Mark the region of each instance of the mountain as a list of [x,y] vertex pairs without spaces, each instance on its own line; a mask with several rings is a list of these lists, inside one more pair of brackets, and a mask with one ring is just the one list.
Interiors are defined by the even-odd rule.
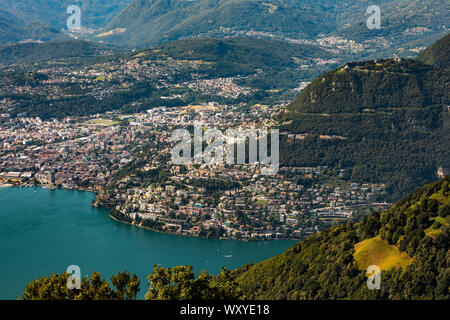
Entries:
[[0,67],[16,64],[36,63],[51,60],[59,59],[82,58],[99,56],[104,53],[105,49],[95,44],[83,41],[71,40],[61,41],[38,43],[34,42],[22,43],[17,43],[0,47]]
[[381,30],[369,30],[366,25],[366,10],[374,1],[364,0],[306,0],[302,1],[286,0],[267,1],[263,0],[198,0],[194,1],[176,0],[136,0],[123,10],[104,28],[96,34],[96,39],[102,41],[128,47],[144,47],[188,37],[219,37],[245,35],[299,39],[312,39],[328,35],[340,36],[357,41],[366,48],[358,53],[365,57],[373,55],[378,57],[396,53],[402,56],[415,55],[414,50],[422,46],[428,46],[448,31],[449,4],[436,0],[419,1],[415,0],[382,0],[375,3],[381,8],[382,26]]
[[133,0],[42,0],[38,1],[34,0],[0,0],[0,7],[4,10],[24,21],[29,22],[39,21],[52,26],[58,29],[66,28],[66,20],[70,15],[66,12],[69,5],[78,5],[81,9],[81,20],[82,26],[89,28],[97,28],[102,27],[107,24],[110,20],[129,4]]
[[[450,264],[448,253],[450,246],[450,176],[423,187],[394,204],[390,209],[382,213],[374,212],[359,222],[349,222],[317,233],[302,241],[280,255],[256,264],[243,266],[232,273],[247,298],[254,299],[405,299],[436,299],[449,300]],[[369,265],[378,265],[381,271],[381,290],[369,290],[366,285],[367,277],[365,273]]]
[[450,33],[448,35],[441,39],[437,43],[430,47],[425,50],[417,56],[417,60],[427,64],[433,65],[437,67],[444,68],[450,68],[450,58],[448,53],[450,52]]
[[[257,82],[260,89],[279,89],[294,88],[298,83],[299,79],[307,78],[312,74],[324,67],[316,66],[314,71],[300,70],[298,61],[307,61],[319,56],[325,59],[333,59],[335,55],[315,46],[310,45],[287,43],[282,41],[244,37],[238,38],[214,39],[196,39],[180,40],[161,45],[148,50],[143,50],[139,52],[152,52],[156,51],[161,55],[166,55],[174,59],[185,60],[199,60],[211,62],[208,73],[215,77],[225,77],[241,75],[255,75],[249,81],[255,86]],[[257,72],[260,68],[263,72]]]
[[55,28],[47,24],[42,22],[37,21],[29,23],[25,26],[23,35],[24,39],[27,39],[43,41],[54,41],[67,40],[71,38],[61,32]]
[[[381,11],[381,29],[368,29],[367,24],[368,13],[364,17],[355,18],[349,15],[349,11],[344,9],[343,28],[337,31],[336,34],[361,43],[375,43],[379,40],[380,44],[377,49],[386,56],[395,54],[399,56],[403,56],[414,55],[412,50],[416,50],[421,47],[430,45],[441,38],[448,33],[450,17],[450,2],[438,0],[396,0],[392,1],[384,1],[373,3],[364,3],[362,8],[355,8],[357,12],[361,12],[361,9],[366,8],[371,4],[375,4],[379,6]],[[380,57],[381,56],[374,51],[372,55],[368,51],[366,58],[369,59]],[[369,47],[369,51],[374,50]]]
[[[369,30],[366,25],[367,15],[366,10],[374,2],[369,0],[277,0],[273,1],[261,0],[92,0],[79,0],[75,2],[71,0],[0,0],[0,8],[27,23],[38,21],[51,26],[59,30],[66,29],[66,21],[70,15],[66,11],[69,5],[79,5],[81,9],[81,24],[86,30],[79,37],[123,47],[144,48],[179,39],[197,37],[205,38],[212,37],[221,38],[231,36],[254,36],[284,39],[307,40],[315,42],[318,37],[337,36],[356,41],[358,46],[349,49],[356,57],[375,58],[397,55],[404,57],[416,55],[420,48],[428,46],[448,32],[450,4],[439,0],[380,0],[375,4],[381,7],[382,28],[378,30]],[[335,49],[340,50],[338,42]]]
[[12,43],[24,40],[37,40],[44,41],[69,39],[69,37],[63,34],[56,29],[44,23],[40,22],[25,23],[17,17],[5,11],[0,10],[0,45],[3,44]]
[[11,14],[6,11],[0,10],[0,44],[5,43],[19,41],[21,37],[22,28],[20,24],[22,22],[18,18]]
[[[285,133],[281,143],[280,159],[283,165],[294,166],[305,166],[322,165],[329,166],[337,170],[345,170],[345,176],[353,181],[385,183],[394,201],[419,186],[435,179],[438,167],[450,168],[450,153],[447,142],[450,141],[450,92],[449,88],[450,78],[449,70],[425,64],[417,60],[395,58],[362,62],[349,63],[319,76],[287,107],[287,111],[280,116],[281,131]],[[432,49],[435,57],[446,57],[440,42]],[[304,139],[298,139],[287,134],[303,134]],[[442,60],[434,60],[435,65],[443,64]]]
[[327,21],[332,20],[331,6],[327,4],[309,0],[300,2],[296,1],[275,1],[239,0],[203,0],[195,1],[173,0],[136,0],[125,9],[106,26],[97,36],[107,42],[112,42],[130,46],[149,46],[185,37],[218,35],[233,31],[252,30],[294,35],[295,34],[314,35],[331,31]]

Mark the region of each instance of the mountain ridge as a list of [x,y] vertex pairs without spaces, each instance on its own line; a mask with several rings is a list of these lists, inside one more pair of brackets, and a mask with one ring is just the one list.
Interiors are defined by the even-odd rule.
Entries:
[[[243,25],[261,27],[261,31],[268,30],[275,31],[279,28],[295,28],[293,32],[298,33],[312,27],[315,31],[308,31],[317,34],[324,30],[324,23],[318,23],[314,26],[307,24],[303,25],[294,24],[304,13],[299,9],[304,7],[289,1],[290,9],[281,1],[275,1],[277,5],[283,5],[282,18],[276,17],[262,1],[250,0],[243,1],[239,0],[204,0],[196,2],[191,2],[175,0],[136,0],[127,7],[104,28],[102,32],[109,31],[119,28],[126,28],[127,31],[119,35],[111,36],[112,41],[119,42],[127,41],[131,46],[149,46],[189,36],[210,33],[212,29],[216,31],[221,28],[231,28],[236,27],[241,30]],[[309,2],[312,6],[309,10],[317,10],[315,5]],[[323,17],[321,22],[325,22],[327,17]]]
[[107,50],[106,48],[102,48],[97,44],[78,40],[71,39],[66,40],[47,42],[36,42],[16,43],[4,46],[0,46],[0,67],[5,66],[41,62],[58,59],[68,59],[75,58],[80,59],[99,56],[102,52]]
[[382,13],[382,28],[378,30],[369,30],[366,25],[367,16],[366,9],[374,3],[364,0],[327,1],[321,0],[316,1],[308,0],[302,2],[282,0],[269,1],[261,0],[205,0],[193,1],[171,0],[135,0],[125,8],[106,26],[98,34],[103,41],[124,46],[141,48],[188,37],[219,37],[257,34],[263,37],[278,37],[310,39],[327,35],[337,35],[363,43],[376,41],[381,36],[386,38],[384,44],[377,45],[365,52],[369,55],[388,50],[391,56],[394,51],[401,54],[402,50],[411,49],[419,44],[428,45],[437,39],[433,35],[439,34],[444,30],[448,30],[448,10],[450,6],[434,0],[426,0],[420,3],[414,0],[377,1]]
[[15,43],[21,41],[31,40],[40,41],[51,41],[68,39],[70,38],[53,27],[45,23],[36,21],[30,23],[26,23],[17,17],[6,11],[0,10],[0,45],[4,44]]
[[416,59],[421,62],[435,66],[441,68],[450,68],[450,59],[448,53],[450,50],[450,34],[448,34],[441,39],[432,46],[426,49],[418,55]]
[[81,18],[82,26],[89,28],[98,28],[102,27],[106,24],[128,4],[133,0],[43,0],[39,1],[31,0],[0,0],[0,7],[4,10],[16,16],[23,21],[31,22],[40,21],[60,30],[66,27],[66,21],[69,16],[66,9],[71,5],[76,5],[81,7]]
[[[450,74],[448,70],[422,63],[418,60],[393,58],[359,62],[351,62],[319,76],[288,106],[286,112],[279,117],[280,130],[292,135],[300,134],[307,135],[304,140],[282,138],[280,158],[284,166],[310,166],[318,164],[344,170],[348,180],[385,183],[394,200],[409,192],[418,186],[434,180],[439,167],[450,167],[450,155],[444,141],[450,141],[450,115],[448,107],[450,103]],[[344,139],[322,140],[319,135],[340,136]]]

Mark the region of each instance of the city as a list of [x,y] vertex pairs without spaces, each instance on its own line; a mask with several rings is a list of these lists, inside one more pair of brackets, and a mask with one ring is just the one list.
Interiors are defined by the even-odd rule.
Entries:
[[[9,118],[4,115],[0,123],[2,147],[3,152],[0,156],[0,183],[21,186],[39,185],[97,192],[96,206],[113,207],[112,217],[122,221],[156,230],[183,235],[243,240],[302,239],[316,231],[344,220],[351,220],[366,210],[382,209],[391,205],[383,200],[383,184],[359,184],[341,179],[345,170],[334,172],[327,167],[284,167],[275,175],[261,175],[259,165],[175,165],[170,162],[169,151],[173,145],[170,138],[173,128],[194,126],[198,121],[207,127],[227,128],[231,125],[246,127],[272,124],[271,114],[284,109],[283,105],[273,107],[253,106],[248,113],[237,112],[241,106],[223,106],[215,103],[196,106],[151,109],[147,112],[129,115],[122,115],[112,112],[91,117],[71,117],[61,120],[43,121],[38,118]],[[321,139],[331,139],[327,135]]]

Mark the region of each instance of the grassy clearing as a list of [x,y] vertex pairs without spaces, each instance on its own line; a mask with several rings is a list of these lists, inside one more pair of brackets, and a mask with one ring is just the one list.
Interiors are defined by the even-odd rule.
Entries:
[[399,267],[406,268],[413,260],[406,253],[400,252],[398,248],[377,236],[360,242],[355,245],[355,250],[354,257],[360,270],[366,270],[369,265],[378,265],[381,270],[388,270],[394,267]]
[[260,205],[267,206],[269,203],[269,201],[264,199],[260,199],[256,201],[255,200],[254,205]]
[[443,194],[443,190],[439,190],[439,191],[430,196],[430,199],[435,199],[439,201],[439,203],[443,204],[444,205],[450,205],[450,197],[447,196],[447,197]]
[[93,119],[88,121],[90,124],[94,124],[106,126],[113,126],[118,124],[119,122],[107,119],[97,118],[99,119]]
[[450,227],[450,216],[445,217],[445,218],[438,216],[430,219],[430,220],[434,222],[434,221],[439,222],[441,226],[440,227],[435,229],[433,225],[432,224],[429,228],[425,229],[425,234],[430,237],[434,238],[438,235],[443,232],[443,226],[445,226]]

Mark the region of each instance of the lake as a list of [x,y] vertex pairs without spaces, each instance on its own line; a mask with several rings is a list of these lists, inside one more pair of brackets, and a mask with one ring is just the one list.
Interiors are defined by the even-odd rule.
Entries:
[[215,275],[219,273],[222,267],[233,269],[249,263],[261,261],[281,253],[293,245],[295,241],[279,241],[247,242],[193,238],[164,234],[147,230],[119,222],[108,217],[109,209],[90,207],[90,201],[96,197],[93,193],[69,190],[33,188],[0,188],[0,299],[13,299],[20,296],[28,282],[35,278],[65,271],[69,265],[79,265],[82,277],[94,271],[99,271],[104,279],[109,279],[111,275],[124,270],[137,274],[141,280],[141,290],[138,297],[142,298],[149,287],[146,276],[152,272],[154,263],[169,267],[176,265],[193,265],[195,273],[200,273],[203,269]]

